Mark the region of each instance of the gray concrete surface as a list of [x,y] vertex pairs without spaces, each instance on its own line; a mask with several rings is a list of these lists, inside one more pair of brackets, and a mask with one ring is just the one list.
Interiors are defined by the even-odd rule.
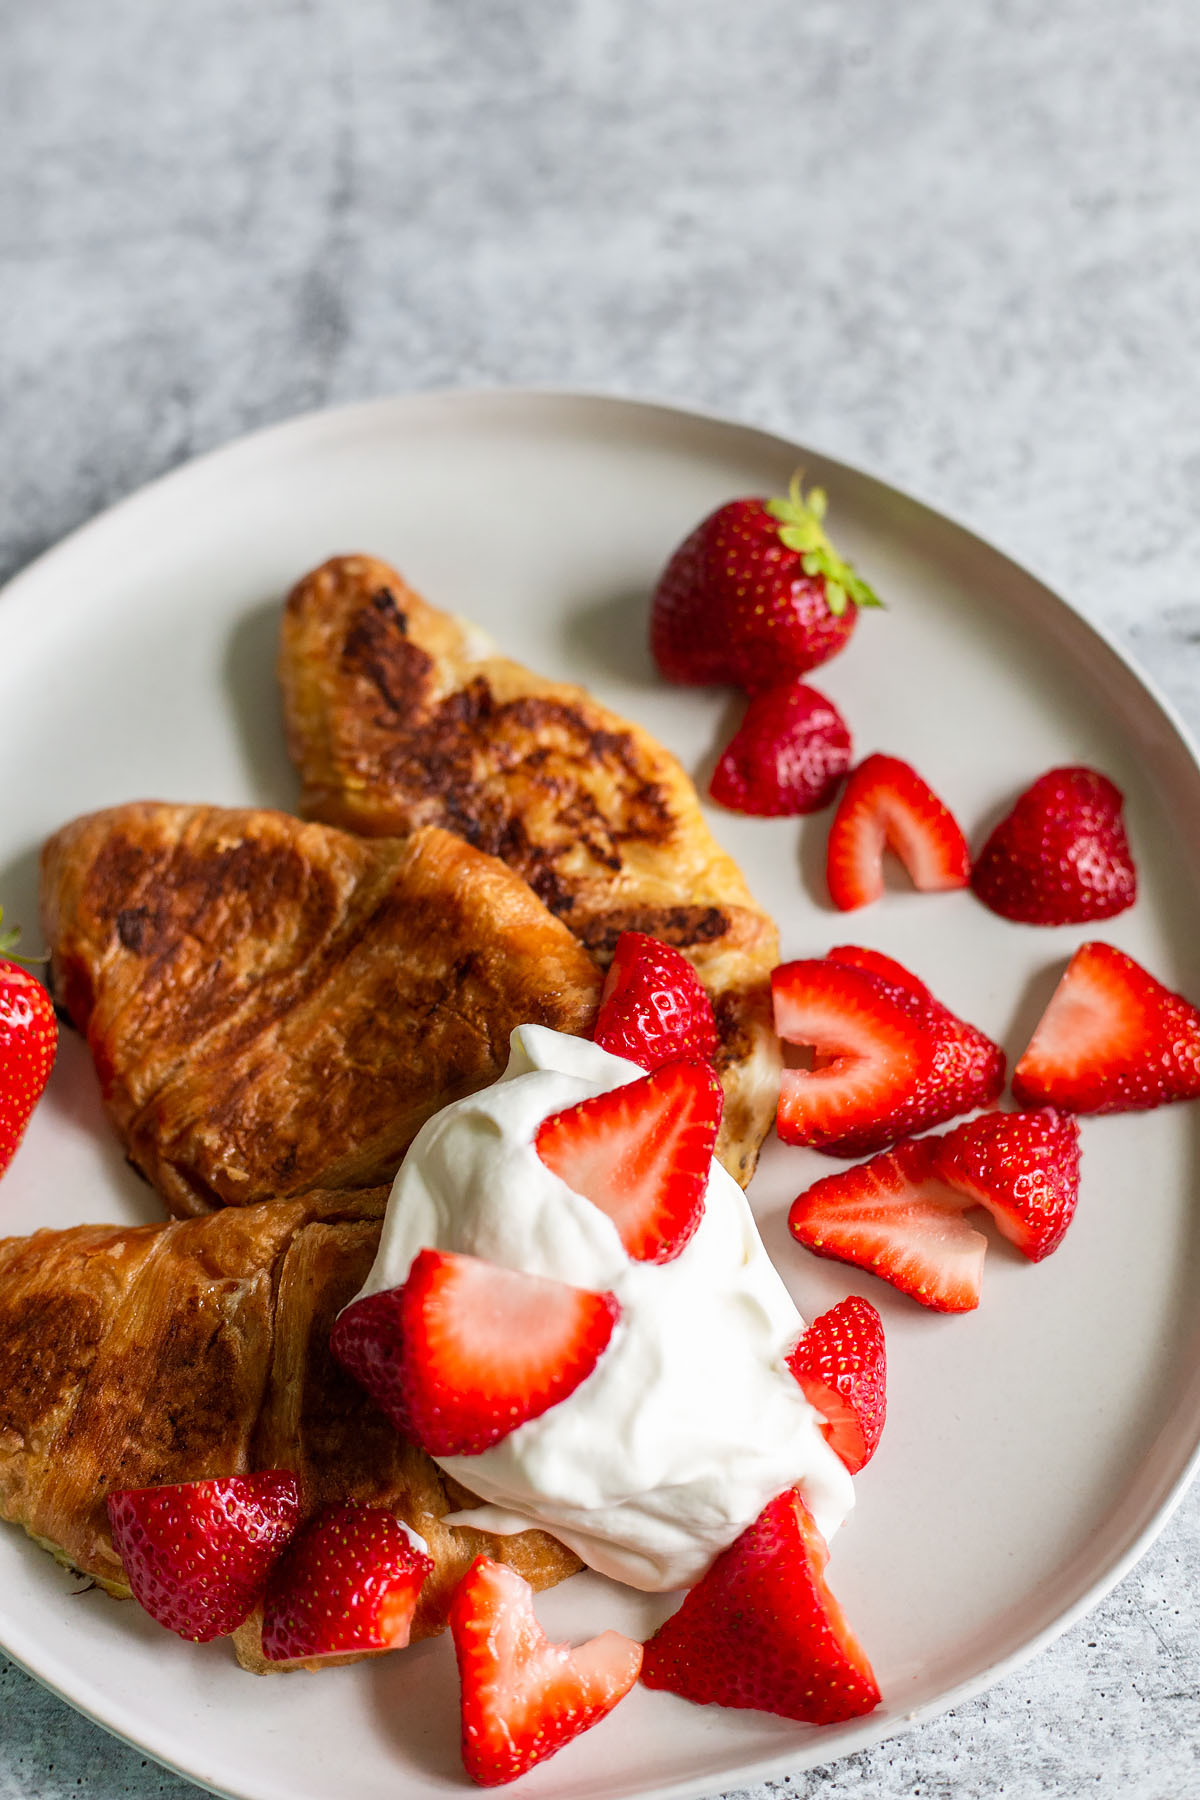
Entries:
[[[75,524],[187,456],[306,407],[416,387],[520,382],[577,384],[706,404],[806,438],[961,514],[1058,584],[1132,648],[1200,729],[1200,15],[1189,0],[907,0],[196,0],[175,8],[144,0],[0,0],[0,574],[9,574]],[[1164,1800],[1200,1795],[1200,1493],[1193,1493],[1139,1569],[1086,1621],[987,1696],[870,1753],[755,1793],[827,1800],[1063,1796]],[[0,1659],[0,1800],[180,1800],[196,1791],[115,1743]]]

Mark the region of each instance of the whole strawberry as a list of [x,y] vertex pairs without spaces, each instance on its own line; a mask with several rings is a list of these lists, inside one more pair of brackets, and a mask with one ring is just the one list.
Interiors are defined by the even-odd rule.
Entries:
[[[19,1144],[35,1106],[47,1083],[57,1046],[57,1021],[47,990],[20,964],[0,956],[0,1175],[6,1170]],[[0,939],[0,950],[10,950],[18,937],[14,930]]]
[[804,674],[842,650],[855,626],[858,607],[881,604],[871,589],[837,553],[824,530],[825,493],[814,487],[805,498],[798,475],[792,478],[788,498],[732,500],[704,519],[670,558],[651,603],[651,649],[660,671],[668,680],[689,684],[737,684],[751,691]]

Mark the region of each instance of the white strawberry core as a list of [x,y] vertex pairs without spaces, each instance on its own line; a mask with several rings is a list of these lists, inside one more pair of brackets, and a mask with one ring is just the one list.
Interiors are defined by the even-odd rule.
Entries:
[[460,1519],[497,1532],[544,1525],[596,1569],[636,1587],[657,1591],[691,1585],[776,1494],[797,1484],[827,1540],[853,1505],[852,1483],[785,1360],[804,1324],[761,1244],[746,1198],[724,1168],[712,1164],[702,1221],[679,1257],[661,1265],[632,1260],[612,1220],[547,1168],[533,1146],[538,1127],[548,1115],[643,1077],[645,1071],[588,1043],[534,1025],[513,1032],[509,1067],[493,1087],[445,1109],[419,1133],[394,1184],[377,1259],[363,1293],[401,1286],[418,1251],[429,1248],[475,1256],[505,1267],[617,1296],[622,1316],[594,1370],[571,1395],[479,1455],[441,1458],[443,1468],[488,1503]]

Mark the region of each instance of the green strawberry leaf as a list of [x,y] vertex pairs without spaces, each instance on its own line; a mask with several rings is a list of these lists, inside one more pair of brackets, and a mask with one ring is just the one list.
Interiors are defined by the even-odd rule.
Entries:
[[779,540],[785,547],[801,555],[805,574],[824,578],[826,602],[835,618],[843,615],[851,602],[857,606],[881,607],[883,603],[866,581],[838,554],[825,531],[823,522],[827,508],[827,497],[823,489],[813,487],[805,497],[799,472],[792,477],[787,498],[776,497],[766,501],[766,511],[779,522]]

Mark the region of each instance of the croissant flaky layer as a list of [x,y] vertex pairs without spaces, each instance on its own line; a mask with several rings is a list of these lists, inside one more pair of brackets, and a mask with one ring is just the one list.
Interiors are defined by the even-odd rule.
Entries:
[[[426,1540],[435,1566],[422,1591],[412,1635],[417,1639],[442,1630],[453,1588],[478,1553],[509,1563],[540,1589],[578,1569],[575,1556],[540,1530],[500,1538],[443,1522],[465,1500],[424,1453],[400,1435],[332,1359],[328,1345],[332,1320],[362,1285],[375,1254],[386,1189],[352,1193],[322,1193],[143,1228],[87,1226],[0,1241],[0,1515],[24,1528],[60,1559],[121,1596],[130,1590],[109,1533],[104,1500],[110,1491],[286,1467],[296,1473],[305,1514],[344,1497],[390,1508]],[[238,1656],[248,1667],[264,1669],[257,1621],[237,1633]]]
[[770,1027],[769,972],[779,958],[775,925],[756,904],[733,860],[718,847],[704,821],[694,789],[678,762],[643,730],[602,707],[581,688],[551,682],[494,653],[478,632],[426,604],[389,565],[369,556],[342,556],[313,571],[294,588],[285,608],[280,663],[289,745],[303,782],[305,815],[375,838],[435,825],[500,858],[524,878],[589,951],[606,963],[622,930],[640,930],[675,945],[687,955],[712,997],[721,1041],[718,1063],[727,1101],[718,1155],[745,1185],[774,1114],[779,1082],[779,1047]]
[[129,1154],[179,1217],[329,1187],[367,1187],[390,1179],[415,1132],[438,1108],[494,1080],[506,1064],[510,1029],[529,1020],[578,1034],[592,1025],[602,980],[595,961],[516,874],[445,830],[420,830],[404,840],[370,841],[273,811],[143,803],[116,807],[73,821],[48,841],[42,859],[42,907],[54,992],[90,1044],[108,1113]]

